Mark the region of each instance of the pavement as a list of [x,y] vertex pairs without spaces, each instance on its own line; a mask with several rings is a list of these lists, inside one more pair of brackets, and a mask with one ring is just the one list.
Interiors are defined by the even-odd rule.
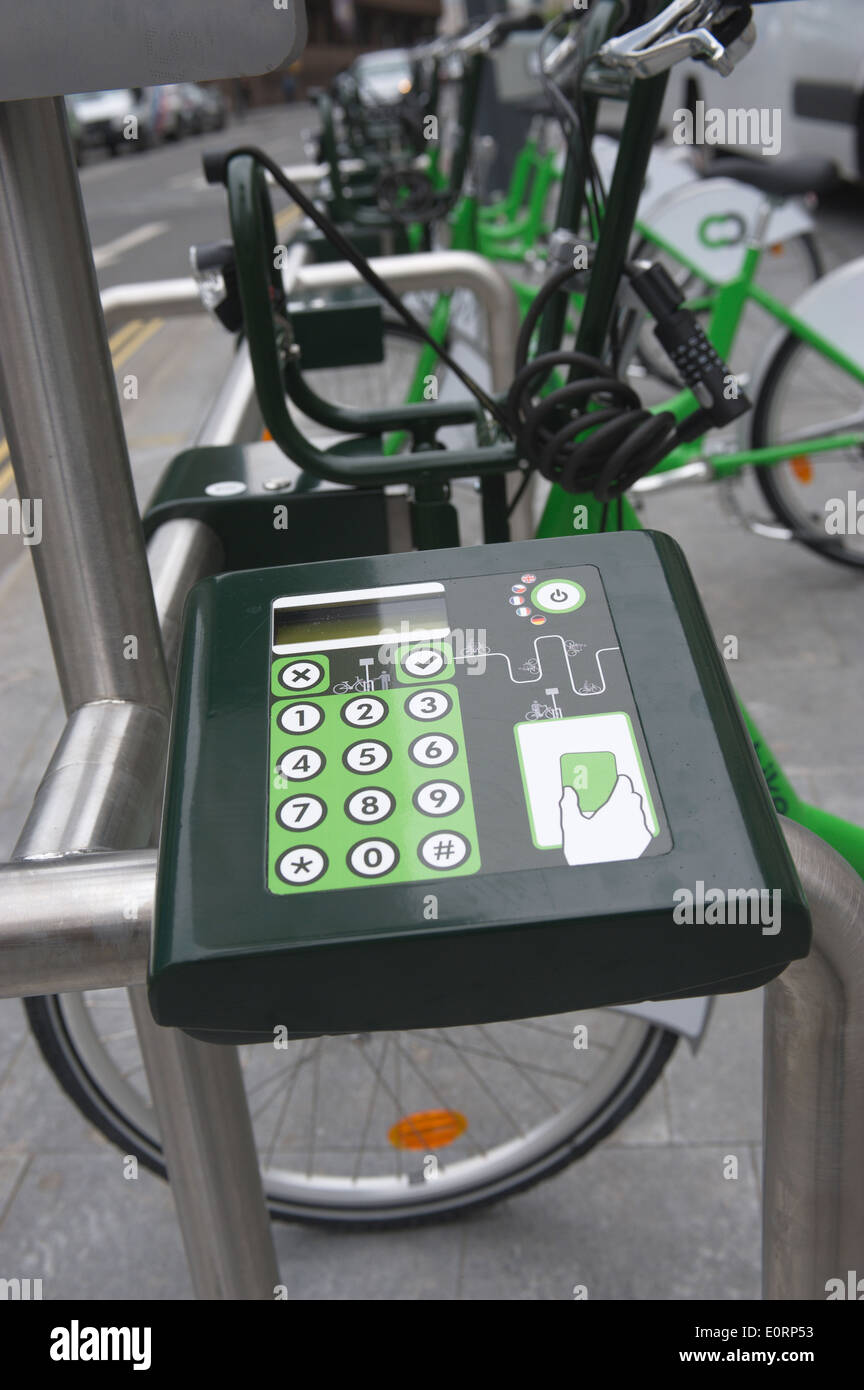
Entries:
[[[761,994],[720,998],[699,1051],[681,1042],[658,1083],[631,1117],[585,1159],[518,1197],[445,1225],[380,1234],[344,1233],[280,1224],[274,1229],[282,1279],[291,1298],[306,1300],[570,1300],[581,1285],[593,1300],[737,1300],[758,1298],[760,1253]],[[862,687],[861,575],[831,565],[794,544],[767,542],[744,530],[721,505],[716,488],[667,493],[645,505],[643,521],[680,539],[697,579],[717,638],[738,637],[738,658],[728,664],[736,686],[799,790],[814,802],[852,819],[864,821]],[[42,1278],[44,1299],[189,1299],[191,1291],[169,1189],[141,1167],[134,1182],[124,1176],[124,1159],[66,1099],[38,1053],[19,1001],[0,1002],[0,1278]],[[225,140],[212,136],[136,157],[94,163],[83,170],[82,183],[94,246],[102,248],[100,284],[187,274],[186,247],[227,233],[223,195],[202,185],[197,153]],[[29,555],[14,536],[0,536],[0,857],[8,856],[64,719]],[[115,361],[140,380],[139,398],[122,402],[138,496],[145,501],[167,460],[193,435],[230,360],[230,341],[203,318],[143,327],[115,345]],[[258,140],[283,159],[305,160],[298,133],[311,117],[300,107],[253,114],[228,136]],[[819,216],[820,241],[831,265],[853,257],[861,247],[861,198],[851,193],[832,202]],[[127,1019],[122,1014],[114,1041],[135,1053]],[[737,1177],[729,1179],[729,1156],[737,1158]]]

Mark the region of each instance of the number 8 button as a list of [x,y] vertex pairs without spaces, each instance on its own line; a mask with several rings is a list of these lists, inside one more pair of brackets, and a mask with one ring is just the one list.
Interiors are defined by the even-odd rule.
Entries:
[[349,818],[360,823],[373,823],[386,819],[393,811],[395,804],[393,796],[384,789],[373,787],[366,787],[350,795],[345,804],[345,811]]

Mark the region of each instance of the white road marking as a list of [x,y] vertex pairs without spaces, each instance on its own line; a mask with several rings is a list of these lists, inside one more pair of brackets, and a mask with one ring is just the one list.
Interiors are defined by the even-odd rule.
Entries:
[[95,266],[97,270],[113,264],[126,252],[164,233],[168,228],[168,222],[154,222],[142,226],[129,232],[102,246],[94,249],[93,253]]
[[189,173],[177,175],[168,180],[168,186],[172,188],[187,188],[200,191],[212,186],[207,184],[203,174],[197,171],[194,171]]

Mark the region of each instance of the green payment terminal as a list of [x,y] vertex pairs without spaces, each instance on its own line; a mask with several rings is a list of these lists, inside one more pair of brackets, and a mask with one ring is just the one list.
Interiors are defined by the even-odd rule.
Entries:
[[218,1042],[271,1038],[277,1026],[294,1035],[453,1025],[750,987],[763,983],[809,949],[807,906],[687,565],[675,543],[659,533],[625,533],[382,556],[220,575],[197,584],[186,607],[159,858],[150,996],[155,1019]]

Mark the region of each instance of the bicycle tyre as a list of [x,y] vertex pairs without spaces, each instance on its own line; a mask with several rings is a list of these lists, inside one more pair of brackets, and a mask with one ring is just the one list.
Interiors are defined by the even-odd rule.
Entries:
[[[864,548],[858,551],[844,545],[841,539],[832,540],[826,537],[823,524],[809,532],[790,496],[782,465],[754,467],[756,482],[765,500],[781,524],[792,532],[795,540],[831,562],[857,569],[864,568]],[[782,389],[784,377],[793,363],[797,352],[806,346],[791,332],[780,341],[765,373],[753,411],[750,441],[753,448],[771,445],[770,415],[775,399]]]
[[[397,1208],[385,1203],[348,1208],[286,1200],[265,1185],[268,1206],[273,1219],[325,1226],[332,1229],[385,1230],[447,1220],[517,1194],[554,1175],[589,1152],[627,1118],[659,1078],[678,1042],[677,1033],[632,1017],[626,1022],[638,1026],[637,1043],[615,1086],[595,1106],[583,1122],[545,1147],[528,1147],[521,1162],[506,1172],[493,1172],[470,1188],[435,1199],[435,1185],[421,1186],[414,1200],[402,1201]],[[145,1168],[164,1179],[166,1174],[160,1141],[114,1103],[88,1065],[69,1025],[63,1002],[72,996],[39,996],[24,1001],[30,1027],[44,1059],[63,1091],[89,1122],[125,1155],[134,1155]]]

